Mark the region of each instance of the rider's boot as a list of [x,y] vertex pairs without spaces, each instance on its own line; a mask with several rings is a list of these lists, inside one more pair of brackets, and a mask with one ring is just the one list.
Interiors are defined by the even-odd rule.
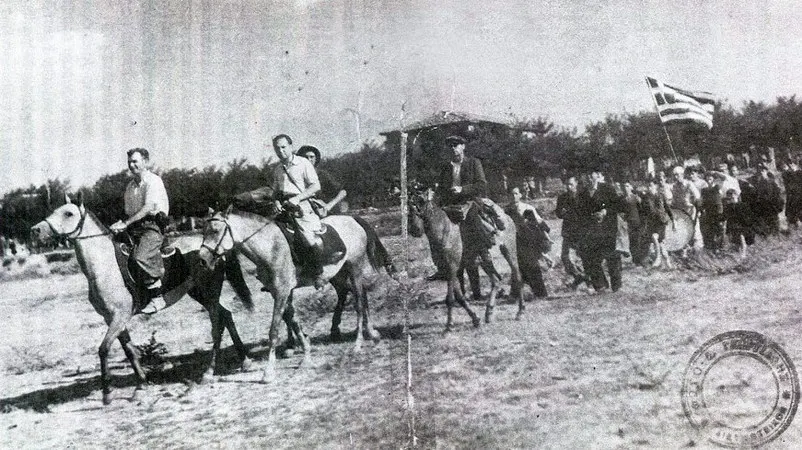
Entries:
[[309,256],[308,267],[313,276],[315,288],[319,290],[325,286],[327,282],[323,277],[323,254],[322,245],[316,245],[314,244],[309,246]]
[[158,280],[147,287],[147,292],[150,298],[150,302],[141,310],[143,314],[151,315],[167,307],[166,302],[162,294],[161,280]]

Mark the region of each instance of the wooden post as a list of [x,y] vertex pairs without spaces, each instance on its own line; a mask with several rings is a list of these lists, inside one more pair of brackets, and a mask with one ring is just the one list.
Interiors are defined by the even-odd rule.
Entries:
[[[401,191],[400,195],[401,203],[401,235],[405,243],[408,237],[408,200],[407,177],[407,146],[408,134],[402,131],[400,141],[400,187]],[[407,259],[406,248],[409,247],[405,244],[404,259],[404,270],[406,270]]]

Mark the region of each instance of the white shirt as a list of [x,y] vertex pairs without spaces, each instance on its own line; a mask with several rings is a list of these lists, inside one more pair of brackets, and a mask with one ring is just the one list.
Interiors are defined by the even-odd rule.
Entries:
[[128,217],[133,216],[147,204],[156,204],[156,210],[150,214],[161,212],[169,215],[169,200],[166,189],[161,178],[156,174],[145,169],[142,173],[140,183],[135,180],[131,180],[127,186],[124,195],[124,206],[125,212]]
[[460,177],[461,169],[461,165],[462,161],[458,162],[452,161],[452,187],[461,186],[461,181]]
[[306,158],[293,155],[285,167],[293,180],[289,178],[285,172],[281,162],[275,167],[273,172],[275,183],[275,188],[288,195],[295,195],[299,194],[313,184],[319,184],[318,176],[311,162]]
[[538,213],[535,207],[529,204],[522,202],[518,202],[515,206],[518,213],[520,217],[524,217],[524,212],[531,211],[534,215],[534,216],[538,223],[543,220]]

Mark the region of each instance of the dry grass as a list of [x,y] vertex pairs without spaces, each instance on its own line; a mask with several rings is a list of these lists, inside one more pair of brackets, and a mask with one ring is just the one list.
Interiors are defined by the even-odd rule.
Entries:
[[[7,340],[0,342],[0,360],[7,361],[23,348],[31,354],[23,367],[35,367],[39,355],[46,366],[18,374],[7,369],[0,380],[0,407],[4,426],[0,448],[103,445],[120,449],[132,441],[143,447],[396,448],[409,446],[409,418],[414,417],[416,442],[419,448],[672,448],[708,445],[683,416],[678,393],[686,363],[700,344],[720,332],[736,329],[759,330],[780,344],[797,362],[802,356],[802,310],[797,302],[802,291],[798,276],[802,261],[798,235],[753,246],[747,259],[739,262],[727,255],[699,258],[674,271],[651,271],[625,266],[623,290],[602,296],[566,289],[561,269],[545,273],[551,298],[528,302],[525,318],[515,322],[516,307],[502,302],[497,309],[497,322],[474,330],[464,311],[455,311],[456,331],[445,334],[444,283],[427,283],[421,278],[433,269],[425,239],[382,239],[398,262],[403,262],[410,277],[399,280],[381,279],[371,293],[371,314],[384,339],[355,354],[352,342],[332,343],[327,339],[334,299],[333,290],[299,293],[295,304],[314,343],[311,368],[298,369],[299,355],[280,360],[274,377],[266,384],[258,383],[262,373],[240,373],[228,337],[218,370],[224,375],[213,385],[197,385],[211,346],[208,319],[197,304],[185,301],[149,319],[137,318],[130,327],[134,342],[147,342],[157,330],[158,340],[169,352],[162,357],[175,367],[156,374],[152,385],[130,402],[136,383],[118,345],[113,347],[114,404],[100,408],[96,349],[105,330],[101,320],[85,300],[85,282],[80,275],[3,283],[2,305],[7,313]],[[265,340],[271,307],[268,294],[258,294],[255,312],[235,311],[235,320],[245,342],[252,345]],[[413,410],[407,410],[404,323],[411,335]],[[797,419],[781,438],[766,448],[793,449],[802,445],[802,430]],[[353,312],[345,313],[343,331],[355,328]],[[249,274],[248,282],[256,294],[260,286]],[[52,297],[55,283],[60,287],[57,302]],[[224,299],[234,295],[226,286]]]

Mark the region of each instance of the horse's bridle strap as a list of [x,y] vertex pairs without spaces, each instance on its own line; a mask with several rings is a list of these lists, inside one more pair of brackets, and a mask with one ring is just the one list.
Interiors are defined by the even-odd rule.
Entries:
[[213,255],[220,257],[226,252],[218,253],[218,251],[227,233],[231,236],[233,247],[242,246],[247,241],[260,232],[270,224],[270,222],[265,223],[254,232],[242,240],[241,242],[237,243],[233,235],[233,231],[226,218],[211,218],[208,222],[216,221],[223,222],[226,228],[214,248],[203,242],[201,246],[202,248],[206,248],[211,251]]

